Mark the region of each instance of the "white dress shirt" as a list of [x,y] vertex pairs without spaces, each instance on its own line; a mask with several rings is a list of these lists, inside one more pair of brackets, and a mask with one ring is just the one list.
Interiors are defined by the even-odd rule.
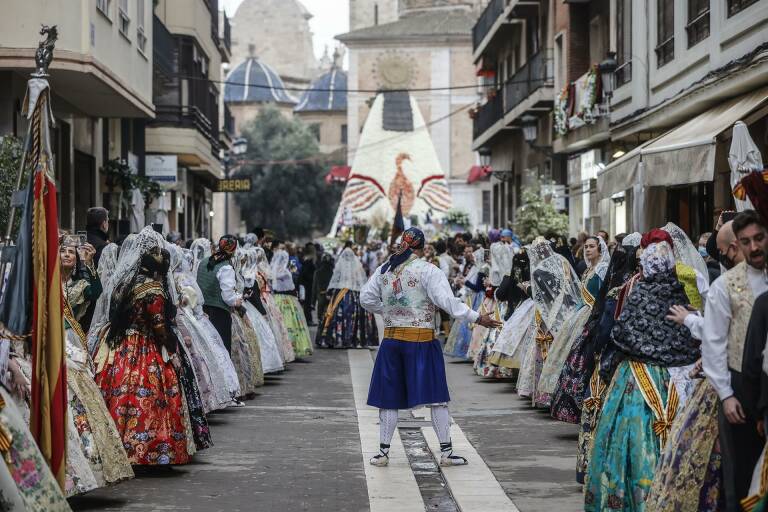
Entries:
[[230,307],[234,307],[237,301],[242,298],[241,294],[237,293],[236,288],[236,279],[234,270],[231,265],[223,265],[218,270],[216,274],[221,291],[222,300]]
[[[733,392],[727,358],[728,344],[728,335],[732,317],[730,299],[725,278],[721,277],[714,281],[708,294],[702,330],[702,353],[703,371],[717,392],[721,400],[731,397]],[[747,280],[755,298],[768,290],[768,283],[762,270],[759,270],[747,265]],[[699,320],[691,320],[696,329],[695,323]],[[689,326],[695,337],[694,329]],[[686,318],[686,326],[690,322]]]
[[[445,275],[439,268],[431,264],[421,265],[420,282],[427,296],[432,303],[455,318],[462,321],[476,322],[480,314],[470,308],[455,296]],[[362,307],[371,313],[384,314],[385,306],[382,301],[381,282],[382,274],[379,266],[360,292],[360,299]]]

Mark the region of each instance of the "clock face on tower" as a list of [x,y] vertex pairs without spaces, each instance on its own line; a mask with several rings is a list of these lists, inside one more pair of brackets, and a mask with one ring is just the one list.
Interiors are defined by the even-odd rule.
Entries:
[[385,89],[404,89],[412,87],[415,81],[417,69],[415,59],[409,55],[396,51],[387,51],[378,57],[375,62],[373,72],[379,86]]

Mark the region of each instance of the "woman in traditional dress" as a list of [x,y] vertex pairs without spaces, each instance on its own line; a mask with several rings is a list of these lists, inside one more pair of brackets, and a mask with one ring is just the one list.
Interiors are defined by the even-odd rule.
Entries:
[[298,357],[309,356],[313,353],[308,324],[303,311],[295,293],[295,287],[289,266],[289,254],[283,249],[278,249],[273,256],[271,267],[272,275],[272,287],[276,304],[281,313],[296,355]]
[[357,256],[351,248],[345,248],[337,259],[331,279],[328,286],[328,295],[329,303],[324,316],[320,320],[320,324],[317,334],[316,345],[321,348],[360,348],[378,345],[378,334],[375,322],[371,314],[364,310],[360,304],[359,295],[360,290],[367,280],[362,264]]
[[528,251],[531,263],[531,292],[536,308],[534,315],[535,328],[534,343],[530,345],[524,357],[519,379],[523,379],[530,391],[533,405],[540,407],[548,407],[551,400],[551,393],[539,390],[538,385],[544,363],[548,356],[551,345],[554,339],[560,332],[566,322],[583,304],[578,279],[572,266],[566,258],[556,253],[551,242],[541,239],[534,242]]
[[[100,386],[109,411],[115,421],[130,462],[139,465],[157,465],[186,464],[190,459],[189,434],[184,422],[184,399],[177,371],[182,364],[177,351],[177,342],[171,330],[175,315],[163,274],[162,239],[149,226],[140,232],[130,253],[121,254],[121,261],[115,274],[122,276],[123,282],[115,288],[111,302],[112,316],[109,330],[96,355],[97,370],[96,382]],[[166,360],[163,356],[164,352],[172,355]]]
[[203,296],[195,277],[195,258],[193,252],[187,249],[182,249],[183,260],[182,271],[185,277],[182,281],[182,287],[189,288],[185,294],[195,318],[202,329],[206,341],[209,345],[216,363],[221,370],[225,384],[225,388],[230,399],[230,405],[245,406],[242,402],[238,401],[237,397],[241,395],[237,373],[230,356],[221,337],[203,310]]
[[267,318],[281,353],[282,358],[285,363],[293,362],[296,358],[296,356],[282,313],[277,306],[271,288],[271,268],[264,249],[260,247],[255,247],[257,266],[256,285],[261,295],[261,300],[267,312]]
[[613,329],[612,338],[622,357],[609,387],[595,431],[585,479],[585,511],[612,509],[644,511],[661,451],[666,442],[679,405],[679,390],[670,377],[669,367],[691,367],[700,356],[699,343],[692,336],[687,327],[678,325],[666,318],[670,307],[677,304],[688,304],[689,300],[675,273],[675,259],[669,234],[659,229],[643,235],[641,261],[642,277],[634,286]]
[[203,411],[207,413],[227,407],[232,401],[232,397],[225,374],[227,370],[221,367],[219,363],[219,358],[215,352],[215,346],[208,337],[208,333],[197,319],[194,310],[202,299],[202,295],[185,257],[182,249],[174,244],[165,245],[170,253],[170,267],[179,300],[177,311],[176,323],[193,366],[202,401]]
[[[92,266],[92,261],[96,251],[88,244],[77,246],[72,237],[64,236],[59,244],[61,277],[64,294],[63,299],[69,412],[75,427],[80,446],[99,486],[109,485],[134,476],[115,424],[106,407],[93,375],[93,364],[86,348],[86,336],[78,320],[88,308],[91,300],[101,292],[101,285],[98,276]],[[67,491],[70,496],[78,492],[76,485]]]
[[[484,297],[483,290],[483,283],[486,275],[481,270],[485,252],[483,248],[473,252],[471,247],[467,247],[464,256],[465,260],[461,273],[456,282],[461,289],[459,295],[468,307],[477,311]],[[473,325],[465,321],[455,321],[452,325],[443,350],[444,354],[454,357],[466,359],[472,337]]]
[[[264,374],[268,374],[283,371],[285,365],[277,342],[266,317],[257,308],[251,300],[245,300],[243,304],[249,321],[255,332],[259,345],[262,370]],[[246,296],[253,293],[259,296],[259,302],[266,315],[266,311],[260,299],[260,293],[256,286],[258,267],[256,251],[253,247],[242,250],[243,263],[241,274],[244,283]]]

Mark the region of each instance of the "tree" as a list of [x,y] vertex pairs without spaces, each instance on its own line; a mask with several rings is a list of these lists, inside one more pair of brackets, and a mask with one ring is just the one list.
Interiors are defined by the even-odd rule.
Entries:
[[260,111],[256,118],[244,127],[243,136],[248,140],[248,149],[244,157],[246,163],[236,172],[236,176],[250,176],[252,180],[251,192],[236,195],[244,219],[249,227],[259,226],[276,231],[279,236],[293,239],[312,237],[315,232],[329,230],[340,199],[341,190],[326,183],[324,179],[329,163],[320,155],[317,142],[309,127],[297,119],[288,119],[275,108],[270,106]]
[[[23,153],[23,146],[20,139],[10,136],[0,137],[0,234],[0,238],[5,236],[9,217],[12,195],[16,191],[18,175]],[[18,221],[20,217],[17,211],[16,222],[14,228],[18,227]]]
[[525,188],[522,192],[523,205],[516,210],[515,232],[524,242],[529,242],[538,236],[567,235],[569,224],[568,216],[557,211],[551,202],[542,197],[539,186],[532,188]]

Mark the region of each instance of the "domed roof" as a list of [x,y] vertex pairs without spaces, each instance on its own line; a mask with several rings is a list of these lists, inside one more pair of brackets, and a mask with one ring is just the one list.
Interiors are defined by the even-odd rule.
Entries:
[[246,103],[250,102],[287,103],[295,104],[296,100],[285,90],[283,81],[277,73],[268,65],[253,57],[249,57],[230,72],[226,79],[224,95],[224,101],[228,103]]
[[347,111],[347,74],[342,70],[334,66],[326,73],[317,78],[304,93],[298,105],[294,110],[298,112],[331,111]]

